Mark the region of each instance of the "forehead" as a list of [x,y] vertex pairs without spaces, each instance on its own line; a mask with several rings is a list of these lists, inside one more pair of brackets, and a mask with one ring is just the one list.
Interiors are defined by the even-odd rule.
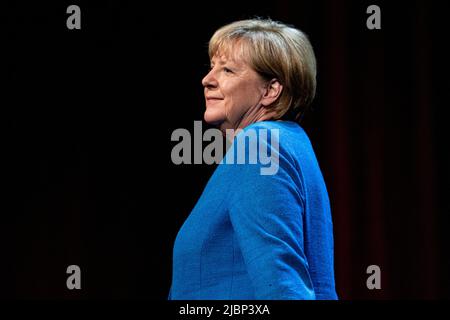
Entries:
[[239,64],[248,64],[248,53],[246,49],[246,45],[243,41],[235,40],[227,40],[229,41],[224,41],[217,45],[211,53],[210,57],[212,61],[220,63],[233,62]]

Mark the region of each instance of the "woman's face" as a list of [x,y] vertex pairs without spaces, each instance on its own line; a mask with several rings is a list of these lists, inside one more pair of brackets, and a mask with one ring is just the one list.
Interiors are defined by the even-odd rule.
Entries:
[[226,55],[220,54],[216,54],[211,60],[211,71],[203,78],[202,82],[206,103],[206,110],[204,114],[204,118],[207,123],[213,124],[219,126],[221,130],[242,128],[254,122],[261,120],[261,116],[267,112],[262,106],[262,100],[266,91],[266,83],[244,60],[230,50],[230,54]]

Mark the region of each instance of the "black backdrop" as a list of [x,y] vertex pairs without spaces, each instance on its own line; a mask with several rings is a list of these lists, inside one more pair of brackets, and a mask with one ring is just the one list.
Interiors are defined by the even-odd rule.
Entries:
[[[336,288],[341,299],[450,298],[449,266],[448,143],[445,132],[449,65],[447,12],[442,1],[283,1],[251,3],[243,1],[202,4],[165,2],[130,3],[126,1],[31,3],[6,2],[0,10],[3,62],[1,103],[3,183],[0,235],[2,281],[0,296],[22,298],[132,298],[165,299],[170,286],[172,245],[177,231],[194,205],[215,166],[204,165],[174,165],[171,161],[171,134],[177,127],[193,131],[193,120],[202,120],[203,104],[201,81],[208,64],[206,44],[215,29],[234,20],[259,16],[294,24],[309,35],[318,59],[318,96],[303,123],[313,143],[329,189],[335,227]],[[80,265],[82,273],[82,289],[71,291],[66,288],[66,267],[72,264]],[[366,267],[372,264],[380,265],[382,274],[382,290],[367,290],[366,285]],[[379,4],[382,15],[382,30],[368,30],[366,9],[369,4]],[[72,3],[81,7],[81,30],[67,30],[66,9]]]

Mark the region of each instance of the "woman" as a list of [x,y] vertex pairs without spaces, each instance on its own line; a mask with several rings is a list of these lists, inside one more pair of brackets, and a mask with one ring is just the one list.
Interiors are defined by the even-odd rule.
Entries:
[[[307,38],[301,31],[278,22],[255,19],[235,22],[225,26],[216,31],[209,43],[211,70],[202,80],[206,102],[205,121],[215,125],[225,133],[233,132],[233,144],[209,181],[196,205],[180,230],[174,243],[172,284],[169,299],[336,299],[333,264],[333,230],[328,196],[321,172],[308,137],[297,123],[315,96],[316,66],[313,50]],[[239,137],[245,137],[258,140],[257,149],[244,145],[243,152],[246,160],[256,153],[261,160],[263,150],[270,150],[271,159],[276,159],[277,169],[268,174],[262,174],[262,162],[240,164],[232,160],[241,150],[237,148]],[[248,135],[251,130],[257,134]]]

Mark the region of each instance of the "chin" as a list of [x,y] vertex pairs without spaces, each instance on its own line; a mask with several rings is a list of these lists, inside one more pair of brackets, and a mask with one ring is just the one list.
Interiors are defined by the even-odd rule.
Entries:
[[214,125],[219,126],[222,122],[223,124],[224,120],[223,116],[220,115],[215,112],[213,112],[206,110],[204,114],[204,118],[205,122],[211,125]]

